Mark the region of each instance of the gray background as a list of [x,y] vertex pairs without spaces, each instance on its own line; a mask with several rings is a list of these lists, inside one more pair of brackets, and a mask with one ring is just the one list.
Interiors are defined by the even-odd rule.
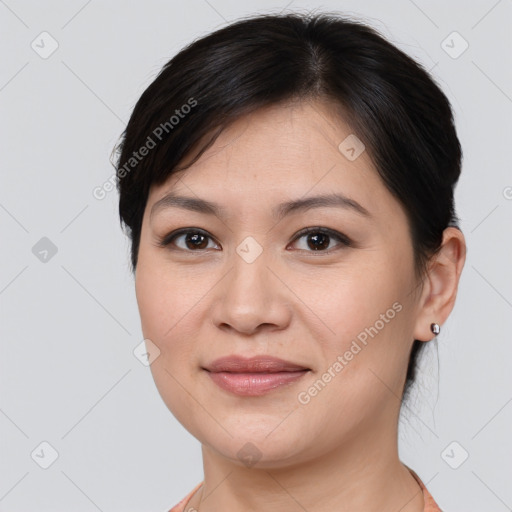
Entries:
[[[149,370],[132,353],[142,338],[129,265],[128,242],[119,228],[115,190],[100,202],[91,193],[114,173],[108,159],[137,99],[165,62],[185,44],[245,14],[289,10],[336,10],[362,18],[431,70],[455,108],[458,131],[465,153],[463,173],[455,195],[468,245],[468,255],[454,311],[436,343],[429,344],[418,385],[400,424],[400,453],[403,461],[416,470],[443,509],[449,512],[500,512],[512,509],[511,462],[512,389],[510,376],[512,313],[512,176],[509,159],[512,105],[511,36],[512,6],[511,0],[449,1],[278,1],[192,0],[187,2],[141,1],[0,1],[0,106],[1,110],[0,263],[0,443],[0,511],[166,511],[202,479],[200,444],[171,415],[158,395]],[[59,44],[56,52],[44,59],[40,54],[51,50],[52,41],[44,30]],[[39,466],[52,461],[47,441],[59,456],[46,470]]]

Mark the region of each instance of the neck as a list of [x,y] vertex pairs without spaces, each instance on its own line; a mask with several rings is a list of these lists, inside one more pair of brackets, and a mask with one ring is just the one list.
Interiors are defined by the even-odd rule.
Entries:
[[314,512],[334,511],[339,512],[423,512],[424,504],[421,488],[409,471],[398,459],[397,428],[389,434],[385,429],[379,430],[374,427],[366,432],[362,430],[335,449],[290,465],[269,466],[265,470],[257,465],[250,468],[243,466],[240,462],[225,458],[207,446],[202,446],[204,472],[204,483],[189,502],[187,509],[202,512],[217,512],[221,510],[243,510],[249,512],[274,512],[293,509]]

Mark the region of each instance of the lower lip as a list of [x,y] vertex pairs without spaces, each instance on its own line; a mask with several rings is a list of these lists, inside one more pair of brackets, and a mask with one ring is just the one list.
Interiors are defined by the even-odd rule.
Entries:
[[241,373],[219,372],[208,372],[211,379],[221,388],[225,390],[241,396],[260,396],[282,386],[295,382],[305,375],[309,370],[302,371],[267,373]]

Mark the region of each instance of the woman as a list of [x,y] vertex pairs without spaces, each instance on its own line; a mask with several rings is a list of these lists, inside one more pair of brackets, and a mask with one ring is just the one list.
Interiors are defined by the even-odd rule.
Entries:
[[436,336],[453,308],[466,251],[464,237],[457,225],[453,194],[461,169],[461,150],[448,100],[422,67],[367,26],[337,15],[262,15],[240,20],[192,43],[167,63],[136,105],[121,142],[117,165],[120,217],[131,238],[131,257],[142,327],[157,389],[170,411],[202,445],[204,479],[171,511],[272,510],[415,512],[440,510],[418,475],[398,459],[397,435],[400,406],[407,398],[422,347]]

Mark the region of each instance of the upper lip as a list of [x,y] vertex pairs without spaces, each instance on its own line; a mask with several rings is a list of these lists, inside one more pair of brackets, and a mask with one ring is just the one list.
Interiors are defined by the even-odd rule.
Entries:
[[275,357],[267,356],[257,356],[249,358],[235,355],[231,355],[217,359],[211,363],[207,365],[204,369],[214,373],[221,372],[244,373],[266,373],[287,372],[309,370],[309,368],[287,361]]

